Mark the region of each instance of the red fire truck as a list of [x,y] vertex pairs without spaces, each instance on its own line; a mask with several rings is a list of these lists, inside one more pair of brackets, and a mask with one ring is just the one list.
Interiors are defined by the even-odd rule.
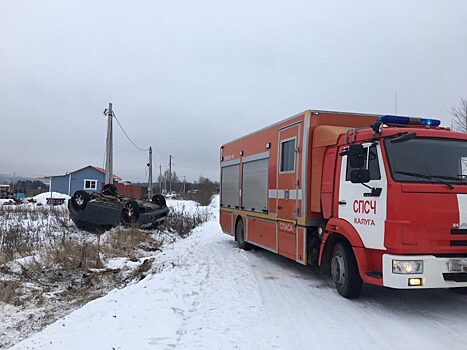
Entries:
[[418,118],[309,110],[220,146],[221,182],[220,223],[224,233],[234,236],[240,248],[247,249],[257,246],[294,260],[301,264],[316,264],[323,272],[331,275],[339,293],[346,298],[358,298],[363,283],[402,289],[437,288],[454,288],[465,293],[467,281],[467,135],[440,126],[440,120]]

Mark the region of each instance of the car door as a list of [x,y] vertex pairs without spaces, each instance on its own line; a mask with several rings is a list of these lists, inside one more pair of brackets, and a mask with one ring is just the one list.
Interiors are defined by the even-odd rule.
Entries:
[[279,218],[294,220],[300,215],[299,211],[301,200],[300,179],[299,179],[301,159],[300,144],[301,123],[297,123],[281,129],[279,132],[278,141],[279,146],[278,155],[277,178],[277,214]]
[[[365,247],[375,249],[385,249],[384,244],[384,230],[386,217],[387,197],[387,180],[382,159],[381,147],[378,144],[370,143],[363,144],[365,151],[365,163],[364,168],[370,170],[370,181],[364,184],[351,182],[350,175],[353,170],[348,163],[348,155],[341,156],[341,169],[339,183],[339,188],[338,217],[347,221],[354,227],[360,236]],[[381,192],[379,196],[371,195],[371,188],[380,188]]]

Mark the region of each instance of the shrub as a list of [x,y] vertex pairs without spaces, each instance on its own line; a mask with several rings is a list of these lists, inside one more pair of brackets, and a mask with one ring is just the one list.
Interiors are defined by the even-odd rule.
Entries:
[[210,215],[207,209],[201,210],[201,209],[193,213],[186,211],[184,207],[179,211],[171,211],[159,228],[161,230],[166,230],[173,233],[176,233],[183,238],[187,237],[191,232],[194,228],[205,222],[209,220]]

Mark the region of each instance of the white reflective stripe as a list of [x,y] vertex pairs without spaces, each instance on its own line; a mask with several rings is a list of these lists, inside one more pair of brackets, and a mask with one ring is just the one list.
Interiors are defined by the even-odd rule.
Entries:
[[296,199],[301,200],[302,198],[302,190],[289,190],[289,198],[292,199]]
[[[281,199],[285,199],[285,190],[270,189],[269,188],[268,193],[269,198],[274,199],[276,198]],[[298,190],[289,190],[289,199],[293,200],[298,199],[298,200],[302,200],[302,190],[300,189]]]
[[271,189],[270,188],[268,192],[269,198],[276,199],[274,198],[283,199],[285,198],[284,190]]
[[223,167],[231,166],[232,165],[236,165],[240,163],[240,159],[238,158],[239,159],[235,159],[227,161],[222,161],[220,164],[221,169]]
[[467,228],[467,194],[457,194],[458,207],[459,213],[459,228]]
[[267,151],[265,152],[264,152],[248,156],[242,158],[242,161],[243,163],[253,161],[262,159],[269,158],[271,152]]

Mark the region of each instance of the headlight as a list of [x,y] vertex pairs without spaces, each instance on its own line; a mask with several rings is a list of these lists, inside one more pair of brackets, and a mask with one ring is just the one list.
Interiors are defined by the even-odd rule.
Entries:
[[423,273],[423,261],[421,260],[393,260],[392,263],[392,272],[396,274],[419,274]]

